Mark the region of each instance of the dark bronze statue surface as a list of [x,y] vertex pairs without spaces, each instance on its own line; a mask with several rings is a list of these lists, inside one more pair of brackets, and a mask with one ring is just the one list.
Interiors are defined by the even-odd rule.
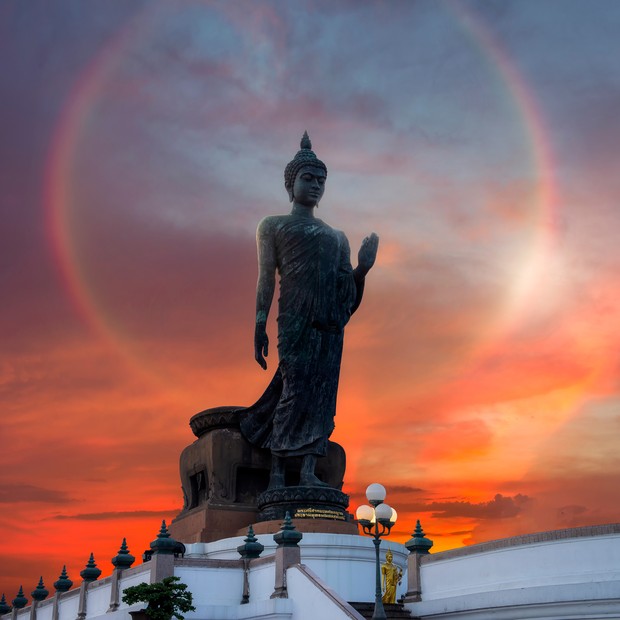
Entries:
[[274,294],[276,272],[281,280],[278,313],[278,344],[279,366],[265,393],[254,405],[246,409],[240,419],[242,433],[252,444],[272,450],[272,464],[269,488],[284,487],[285,458],[302,457],[300,486],[319,486],[324,484],[315,475],[316,458],[326,455],[328,439],[334,428],[334,418],[342,352],[344,327],[361,302],[366,275],[375,262],[379,238],[373,233],[364,239],[358,255],[358,266],[353,270],[347,237],[314,216],[324,192],[328,168],[315,155],[306,132],[301,142],[301,149],[285,169],[285,186],[293,209],[288,215],[268,216],[260,222],[257,232],[259,272],[256,304],[255,359],[266,370],[269,343],[266,324]]

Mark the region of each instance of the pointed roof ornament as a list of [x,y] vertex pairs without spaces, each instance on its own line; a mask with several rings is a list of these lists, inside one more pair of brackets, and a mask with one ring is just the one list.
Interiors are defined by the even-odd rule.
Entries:
[[285,515],[285,518],[280,531],[273,536],[274,541],[280,546],[287,547],[294,547],[298,546],[299,541],[303,538],[303,534],[297,530],[293,524],[288,510]]
[[430,554],[430,548],[434,545],[433,541],[425,537],[419,519],[418,519],[411,539],[405,543],[406,548],[408,549],[410,553],[426,554]]
[[293,524],[291,516],[289,511],[286,511],[285,516],[285,518],[281,529],[290,531],[295,530],[295,526]]
[[172,554],[179,553],[179,550],[182,544],[173,539],[170,535],[167,528],[165,520],[162,520],[162,523],[160,531],[155,540],[150,543],[150,548],[153,554]]
[[53,584],[57,592],[65,592],[69,590],[72,586],[73,582],[68,576],[66,569],[66,565],[63,565],[63,568],[58,580]]
[[243,558],[252,559],[258,558],[264,549],[264,545],[259,542],[254,533],[252,525],[248,527],[247,537],[244,540],[244,544],[237,547],[237,551]]
[[6,599],[4,592],[0,600],[0,615],[2,615],[10,612],[12,608],[11,607],[7,602]]
[[28,601],[24,594],[22,585],[20,585],[18,593],[16,597],[12,602],[15,609],[22,609],[27,605]]
[[85,582],[92,582],[98,579],[102,572],[97,566],[94,559],[94,554],[91,552],[89,559],[84,569],[80,572],[80,576],[82,577]]
[[300,144],[300,148],[303,149],[307,149],[311,150],[312,148],[312,144],[306,129],[303,135]]
[[126,538],[123,538],[121,546],[116,556],[111,559],[111,563],[114,565],[115,569],[122,570],[130,568],[134,561],[135,561],[135,557],[130,553],[126,542]]
[[49,591],[45,588],[42,576],[41,576],[38,584],[34,590],[30,593],[34,601],[41,601],[45,599],[49,595]]

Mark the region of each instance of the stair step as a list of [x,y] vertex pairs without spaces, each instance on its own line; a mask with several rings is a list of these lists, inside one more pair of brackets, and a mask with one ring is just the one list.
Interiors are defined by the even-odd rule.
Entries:
[[[387,619],[404,619],[413,620],[413,618],[408,610],[405,609],[402,603],[398,603],[394,604],[383,604]],[[350,602],[349,604],[354,608],[367,620],[371,620],[374,610],[374,603],[366,602]]]

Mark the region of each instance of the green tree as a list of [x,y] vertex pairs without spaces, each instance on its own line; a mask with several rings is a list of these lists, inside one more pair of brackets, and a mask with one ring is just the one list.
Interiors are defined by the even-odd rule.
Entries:
[[165,577],[162,581],[149,584],[143,583],[126,588],[122,597],[122,601],[129,605],[140,602],[147,603],[146,612],[151,620],[170,620],[173,616],[180,620],[184,620],[182,613],[196,610],[192,604],[193,600],[191,592],[187,591],[187,584],[181,583],[178,576]]

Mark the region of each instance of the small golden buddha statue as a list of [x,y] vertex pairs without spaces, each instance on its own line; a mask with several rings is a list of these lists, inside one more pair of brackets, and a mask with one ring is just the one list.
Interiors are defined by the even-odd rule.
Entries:
[[385,557],[386,563],[381,566],[382,586],[382,590],[383,594],[382,599],[382,603],[394,604],[396,601],[396,591],[397,585],[400,585],[403,573],[401,568],[393,564],[393,553],[388,549]]

